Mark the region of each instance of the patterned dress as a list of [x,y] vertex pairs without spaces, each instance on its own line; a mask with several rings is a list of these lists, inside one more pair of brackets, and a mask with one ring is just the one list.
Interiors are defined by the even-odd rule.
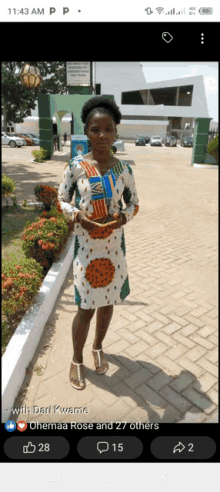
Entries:
[[[74,223],[74,258],[73,262],[74,284],[74,302],[83,309],[97,308],[121,303],[130,293],[129,283],[126,260],[126,252],[124,232],[123,226],[117,229],[98,228],[91,232],[86,231],[79,223]],[[58,193],[58,199],[64,214],[73,219],[75,213],[80,210],[91,216],[91,220],[95,220],[101,217],[106,217],[116,212],[124,213],[128,222],[136,215],[139,209],[137,194],[132,169],[126,162],[120,160],[102,176],[96,167],[83,160],[83,156],[77,156],[71,160],[65,169]],[[123,210],[122,197],[127,207]],[[72,200],[75,192],[75,201]]]

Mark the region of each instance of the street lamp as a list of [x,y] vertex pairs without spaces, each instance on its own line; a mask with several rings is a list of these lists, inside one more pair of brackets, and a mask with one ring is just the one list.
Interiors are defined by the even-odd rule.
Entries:
[[36,65],[36,61],[34,66],[33,66],[29,63],[25,63],[25,64],[21,70],[20,75],[20,79],[23,85],[31,89],[38,89],[43,80],[41,76],[39,68]]

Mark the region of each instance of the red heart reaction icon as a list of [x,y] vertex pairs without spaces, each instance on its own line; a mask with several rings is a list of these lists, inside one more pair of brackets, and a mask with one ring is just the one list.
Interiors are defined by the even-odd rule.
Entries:
[[26,422],[21,420],[22,421],[18,421],[17,424],[17,430],[21,432],[25,431],[27,428],[27,424]]

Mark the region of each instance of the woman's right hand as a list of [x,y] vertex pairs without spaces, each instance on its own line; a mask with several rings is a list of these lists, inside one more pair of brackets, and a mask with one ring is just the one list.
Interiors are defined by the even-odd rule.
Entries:
[[77,217],[78,220],[82,227],[86,230],[90,232],[91,232],[98,227],[102,227],[102,225],[97,223],[92,220],[89,219],[84,212],[80,211]]

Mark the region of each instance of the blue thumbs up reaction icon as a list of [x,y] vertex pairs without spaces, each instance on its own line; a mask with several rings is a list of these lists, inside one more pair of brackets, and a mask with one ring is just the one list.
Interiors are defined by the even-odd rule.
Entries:
[[17,429],[15,428],[17,427],[15,422],[13,420],[10,420],[6,421],[5,426],[5,428],[8,432],[12,432]]

